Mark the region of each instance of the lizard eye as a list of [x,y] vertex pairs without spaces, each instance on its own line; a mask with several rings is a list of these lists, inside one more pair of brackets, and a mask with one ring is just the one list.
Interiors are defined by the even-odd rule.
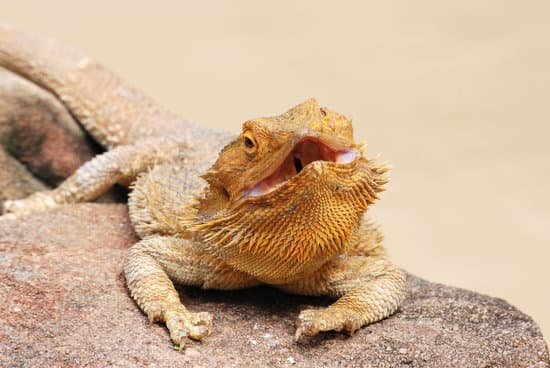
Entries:
[[245,147],[249,150],[252,150],[256,148],[256,143],[254,139],[250,133],[245,133],[244,136],[244,143]]

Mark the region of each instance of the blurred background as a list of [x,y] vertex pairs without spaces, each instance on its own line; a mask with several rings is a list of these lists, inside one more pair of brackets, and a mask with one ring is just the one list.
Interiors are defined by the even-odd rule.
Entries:
[[216,1],[96,1],[92,2],[0,0],[0,21],[56,38],[80,49],[111,67],[126,79],[174,111],[202,125],[236,131],[247,118],[277,114],[309,97],[316,97],[323,105],[354,118],[357,139],[369,142],[368,155],[379,153],[393,165],[392,180],[379,203],[372,209],[372,217],[382,224],[393,260],[409,271],[432,281],[453,285],[504,298],[537,320],[548,342],[550,335],[550,8],[549,0],[379,1]]

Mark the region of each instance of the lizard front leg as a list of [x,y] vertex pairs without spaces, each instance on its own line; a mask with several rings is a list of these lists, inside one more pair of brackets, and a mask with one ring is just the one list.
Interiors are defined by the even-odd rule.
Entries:
[[94,158],[81,167],[58,187],[53,190],[35,193],[24,199],[7,201],[3,205],[3,212],[15,216],[43,210],[61,205],[94,200],[118,182],[128,182],[133,180],[139,173],[147,170],[155,164],[165,161],[178,155],[181,149],[180,143],[167,139],[155,139],[138,142],[132,145],[120,146]]
[[206,312],[189,312],[181,302],[172,281],[183,285],[196,286],[208,289],[221,289],[226,290],[243,288],[255,286],[259,283],[250,276],[234,270],[221,261],[201,251],[198,245],[189,240],[175,237],[152,236],[142,240],[132,247],[126,259],[124,269],[126,280],[132,296],[151,322],[159,321],[165,323],[175,344],[184,347],[187,336],[198,341],[210,333],[212,325],[212,316]]
[[351,334],[364,325],[375,322],[387,317],[396,311],[406,294],[406,282],[404,274],[384,257],[376,256],[353,256],[345,255],[329,262],[313,274],[299,281],[279,286],[283,290],[294,293],[306,295],[327,295],[339,298],[335,303],[324,309],[307,309],[301,312],[298,318],[298,327],[296,333],[296,340],[303,335],[312,336],[317,334],[321,331],[345,331]]

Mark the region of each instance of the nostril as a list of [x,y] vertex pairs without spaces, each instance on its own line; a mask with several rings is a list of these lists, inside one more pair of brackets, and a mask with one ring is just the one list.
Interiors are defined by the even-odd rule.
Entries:
[[302,161],[297,157],[295,155],[294,160],[294,164],[296,171],[296,173],[300,173],[302,171],[303,167]]

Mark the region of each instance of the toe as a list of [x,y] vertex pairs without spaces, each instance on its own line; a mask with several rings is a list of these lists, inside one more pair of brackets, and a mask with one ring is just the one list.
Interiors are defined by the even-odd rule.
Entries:
[[185,344],[185,340],[188,338],[199,341],[210,334],[212,326],[212,316],[208,313],[204,312],[198,313],[193,313],[186,311],[179,311],[175,312],[168,312],[164,315],[166,324],[170,332],[171,338],[175,344],[181,346]]
[[210,334],[212,326],[212,321],[213,319],[211,314],[206,312],[202,312],[196,313],[191,314],[189,321],[189,337],[196,340],[200,340],[204,337]]
[[298,327],[295,336],[296,341],[302,337],[300,336],[313,336],[322,331],[343,331],[351,335],[362,326],[360,317],[350,311],[344,310],[322,309],[317,310],[309,309],[301,312],[298,319]]
[[180,350],[184,348],[186,344],[188,335],[187,329],[185,328],[175,328],[177,329],[170,330],[170,336],[172,340],[173,343],[178,346]]
[[146,313],[151,324],[162,320],[162,308],[159,306],[153,306],[148,309]]
[[319,329],[316,322],[317,322],[318,318],[316,318],[317,310],[308,309],[310,310],[305,310],[301,312],[298,318],[298,327],[295,335],[295,339],[298,340],[303,336],[313,336],[319,333]]

